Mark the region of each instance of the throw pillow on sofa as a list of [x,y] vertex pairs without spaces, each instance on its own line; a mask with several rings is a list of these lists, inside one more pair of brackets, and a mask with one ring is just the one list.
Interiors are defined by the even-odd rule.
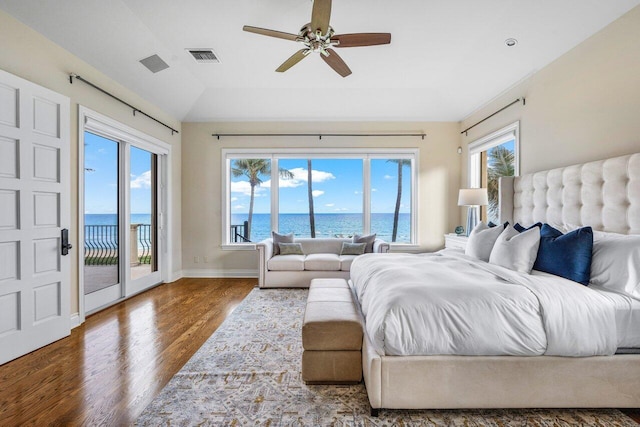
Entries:
[[302,245],[299,243],[282,243],[282,242],[277,245],[279,245],[280,255],[304,255],[303,248],[302,250]]
[[341,250],[340,255],[359,255],[364,254],[366,245],[366,243],[352,243],[344,242],[343,241]]
[[353,236],[352,241],[354,243],[364,243],[366,244],[364,253],[372,253],[373,251],[373,245],[376,238],[376,234],[366,235],[359,235],[357,234]]
[[293,243],[294,241],[294,234],[292,233],[286,235],[277,233],[273,231],[272,230],[273,246],[273,254],[274,256],[279,254],[280,252],[279,244],[282,243]]

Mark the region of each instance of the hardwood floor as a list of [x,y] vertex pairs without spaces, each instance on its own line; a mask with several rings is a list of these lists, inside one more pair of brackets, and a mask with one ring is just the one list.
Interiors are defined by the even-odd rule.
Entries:
[[[121,426],[133,422],[173,376],[201,346],[256,284],[256,279],[182,279],[173,283],[162,285],[87,318],[85,324],[73,330],[70,336],[0,367],[0,426],[34,425],[90,425]],[[640,410],[622,410],[639,424]]]
[[83,325],[73,330],[70,336],[4,365],[0,366],[0,426],[34,425],[126,425],[135,420],[144,409],[232,311],[257,284],[257,279],[182,279],[173,283],[162,285],[89,317]]

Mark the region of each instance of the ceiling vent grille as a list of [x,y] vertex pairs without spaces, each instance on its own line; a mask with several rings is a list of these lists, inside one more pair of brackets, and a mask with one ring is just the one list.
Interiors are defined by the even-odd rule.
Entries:
[[197,63],[220,63],[219,59],[212,49],[187,49],[189,53],[190,53]]
[[156,54],[138,61],[143,65],[151,71],[151,72],[156,73],[165,69],[169,68],[169,65],[164,61]]

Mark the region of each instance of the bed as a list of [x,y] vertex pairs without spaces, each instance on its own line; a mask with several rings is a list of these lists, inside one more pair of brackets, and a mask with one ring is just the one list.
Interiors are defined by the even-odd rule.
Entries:
[[[448,254],[447,250],[429,255],[383,254],[372,264],[368,255],[352,266],[351,284],[365,317],[365,335],[363,345],[363,374],[373,414],[380,409],[465,408],[640,407],[640,353],[640,298],[592,286],[586,287],[564,279],[559,280],[560,295],[546,295],[552,275],[534,273],[530,277],[514,274],[519,286],[504,287],[500,300],[508,309],[513,300],[527,306],[540,301],[542,329],[555,331],[556,337],[540,337],[536,321],[526,315],[516,320],[500,315],[488,320],[481,314],[471,320],[461,318],[456,307],[437,318],[422,314],[424,323],[439,324],[448,316],[461,340],[454,344],[448,343],[419,348],[422,342],[401,332],[413,328],[400,318],[394,321],[399,325],[394,344],[391,323],[380,324],[378,317],[395,319],[393,312],[378,316],[372,307],[397,299],[393,292],[385,294],[384,285],[377,288],[368,280],[375,265],[384,262],[398,265],[397,274],[386,272],[396,281],[405,275],[408,288],[415,285],[416,278],[402,271],[402,258],[415,256],[413,264],[451,264],[450,268],[434,275],[477,274],[476,282],[511,280],[508,273],[484,263],[468,272],[461,266],[469,263],[462,252]],[[594,232],[640,235],[640,153],[515,177],[503,178],[500,184],[500,220],[527,225],[538,222],[551,224],[565,232],[586,226],[591,226]],[[513,331],[496,326],[495,335],[509,344],[503,349],[481,336],[471,345],[464,345],[465,331],[484,319],[487,324],[519,324],[515,329],[531,330],[531,335],[509,336]],[[584,333],[571,332],[570,321],[585,323]],[[480,355],[476,355],[466,347],[481,348]],[[419,355],[404,349],[413,345]],[[444,279],[439,287],[455,282]],[[554,310],[558,323],[551,324]],[[471,288],[460,288],[457,296]],[[377,301],[374,294],[383,295]]]

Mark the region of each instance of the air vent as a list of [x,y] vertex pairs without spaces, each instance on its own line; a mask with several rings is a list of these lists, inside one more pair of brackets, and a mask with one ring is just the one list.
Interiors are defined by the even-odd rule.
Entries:
[[187,49],[197,63],[220,63],[219,59],[212,49]]
[[139,62],[152,72],[156,73],[165,69],[169,68],[169,65],[164,61],[156,54],[151,56],[150,56],[139,61]]

